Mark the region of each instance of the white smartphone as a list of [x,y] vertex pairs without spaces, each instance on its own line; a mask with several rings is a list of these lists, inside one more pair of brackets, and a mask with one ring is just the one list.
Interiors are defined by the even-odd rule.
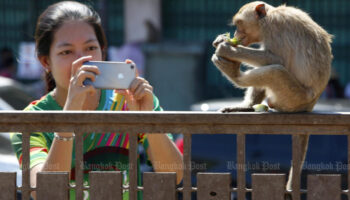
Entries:
[[95,76],[97,77],[93,83],[91,79],[87,79],[82,83],[85,85],[92,85],[96,88],[103,89],[129,89],[130,86],[132,82],[136,77],[136,70],[134,64],[130,64],[123,62],[98,61],[97,61],[88,61],[90,62],[86,62],[82,65],[93,65],[98,67],[100,72],[100,74]]

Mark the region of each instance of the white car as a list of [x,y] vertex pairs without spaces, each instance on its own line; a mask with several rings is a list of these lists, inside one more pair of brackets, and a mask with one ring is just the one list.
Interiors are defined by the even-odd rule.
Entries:
[[[19,164],[11,145],[10,138],[10,133],[2,133],[4,132],[0,133],[0,172],[17,172],[17,184],[19,187],[22,183],[22,172],[19,167]],[[14,108],[5,101],[4,100],[0,98],[0,110],[14,110]]]

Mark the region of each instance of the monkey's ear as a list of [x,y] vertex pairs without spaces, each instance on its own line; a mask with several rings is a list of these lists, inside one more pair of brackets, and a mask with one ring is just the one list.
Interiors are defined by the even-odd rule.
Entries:
[[266,16],[266,13],[265,4],[261,4],[257,5],[255,9],[256,13],[256,15],[257,19],[261,19]]

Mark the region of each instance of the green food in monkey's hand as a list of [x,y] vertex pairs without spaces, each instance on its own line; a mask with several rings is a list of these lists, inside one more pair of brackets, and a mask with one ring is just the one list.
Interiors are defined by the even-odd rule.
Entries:
[[231,45],[236,46],[240,44],[240,42],[237,38],[233,37],[233,38],[230,37],[230,33],[228,31],[227,33],[225,33],[226,38],[227,36],[227,40],[225,40],[231,44]]
[[237,38],[233,38],[228,41],[235,46],[237,46],[239,44],[239,40]]
[[253,106],[254,111],[257,112],[267,112],[269,108],[267,108],[269,107],[263,104],[257,104]]

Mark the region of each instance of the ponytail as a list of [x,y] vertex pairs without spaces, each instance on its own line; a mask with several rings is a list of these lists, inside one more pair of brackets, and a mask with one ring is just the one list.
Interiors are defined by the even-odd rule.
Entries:
[[52,72],[45,72],[45,77],[46,87],[46,91],[49,92],[53,90],[56,86],[55,82],[51,73]]

